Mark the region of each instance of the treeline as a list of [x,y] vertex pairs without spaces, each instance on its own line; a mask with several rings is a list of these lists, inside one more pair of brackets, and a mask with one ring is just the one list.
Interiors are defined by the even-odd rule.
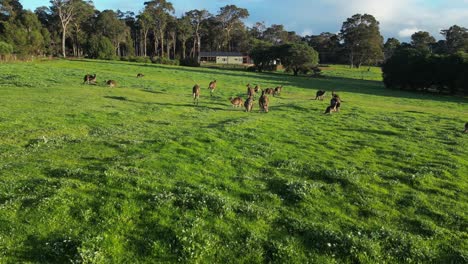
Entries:
[[404,46],[396,50],[392,57],[385,61],[382,67],[385,87],[407,90],[418,91],[436,92],[448,94],[453,94],[468,95],[468,53],[462,52],[441,55],[437,54],[432,54],[426,51],[417,49],[410,46]]
[[[19,0],[0,0],[0,58],[13,54],[17,56],[67,56],[107,59],[118,59],[134,61],[178,64],[179,60],[186,65],[198,65],[200,51],[232,51],[250,54],[255,64],[254,70],[262,71],[274,69],[275,62],[279,62],[294,74],[307,73],[319,62],[323,64],[345,63],[358,68],[362,65],[386,65],[383,70],[388,71],[394,54],[411,54],[400,50],[415,49],[427,58],[451,58],[458,52],[468,52],[468,29],[455,25],[440,32],[446,39],[437,41],[427,32],[416,32],[411,38],[411,43],[400,43],[396,38],[390,38],[385,42],[380,32],[379,23],[374,16],[367,14],[357,14],[345,20],[339,33],[335,34],[326,32],[321,34],[302,37],[292,31],[286,30],[283,25],[274,24],[269,26],[262,22],[258,22],[251,26],[246,26],[243,20],[249,17],[249,10],[232,5],[227,5],[219,9],[217,14],[211,14],[206,10],[191,10],[179,17],[175,17],[173,4],[165,0],[155,0],[144,2],[141,11],[136,14],[130,11],[96,10],[92,1],[78,0],[51,0],[50,5],[37,8],[34,12],[24,9]],[[386,71],[386,76],[395,76]]]
[[107,59],[118,57],[146,57],[160,60],[197,58],[201,51],[232,51],[248,53],[254,44],[254,39],[260,39],[274,43],[288,43],[302,40],[295,32],[285,30],[282,25],[273,25],[269,27],[260,22],[251,27],[246,26],[242,20],[249,16],[248,10],[234,5],[225,5],[215,14],[211,14],[206,10],[192,10],[179,17],[175,17],[173,4],[165,0],[155,0],[146,2],[139,13],[108,10],[100,11],[95,8],[92,1],[76,0],[51,0],[50,5],[37,8],[34,12],[24,9],[19,0],[0,0],[0,45],[3,55],[10,53],[21,55],[39,55],[85,57]]

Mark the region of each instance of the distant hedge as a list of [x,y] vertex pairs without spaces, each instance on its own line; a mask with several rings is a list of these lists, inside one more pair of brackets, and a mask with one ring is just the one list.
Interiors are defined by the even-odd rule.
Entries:
[[382,65],[384,85],[388,88],[392,88],[406,90],[436,92],[450,94],[459,94],[468,95],[468,53],[463,52],[446,55],[436,55],[423,51],[412,48],[403,48],[396,51],[395,54]]

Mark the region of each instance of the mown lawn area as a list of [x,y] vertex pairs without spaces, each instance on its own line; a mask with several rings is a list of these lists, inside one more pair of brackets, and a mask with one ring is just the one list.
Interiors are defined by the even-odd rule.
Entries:
[[[413,93],[384,89],[379,69],[372,68],[361,77],[362,71],[334,65],[322,72],[327,78],[295,77],[281,73],[263,73],[105,61],[54,60],[0,65],[0,263],[377,263],[468,263],[468,134],[462,134],[464,124],[468,121],[468,98]],[[251,113],[231,107],[228,97],[245,96],[247,83],[258,84],[263,88],[284,85],[282,95],[270,98],[270,113],[260,113],[257,100]],[[323,115],[333,89],[344,99],[340,113]],[[199,107],[192,104],[191,90],[196,82],[202,87]],[[83,85],[83,76],[88,73],[97,73],[97,85]],[[215,79],[218,85],[213,97],[209,97],[208,82]],[[325,101],[313,101],[317,90],[327,90]],[[117,80],[117,88],[105,87],[104,80]],[[139,72],[146,74],[144,78],[135,78]]]

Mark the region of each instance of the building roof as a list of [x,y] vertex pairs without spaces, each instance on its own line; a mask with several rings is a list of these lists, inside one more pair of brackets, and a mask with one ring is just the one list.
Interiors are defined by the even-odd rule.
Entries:
[[208,57],[225,56],[225,57],[232,56],[240,57],[245,56],[242,53],[238,52],[200,52],[200,57]]

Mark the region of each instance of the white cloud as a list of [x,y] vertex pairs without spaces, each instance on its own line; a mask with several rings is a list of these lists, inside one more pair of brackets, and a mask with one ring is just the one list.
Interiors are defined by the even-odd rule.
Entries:
[[402,30],[401,29],[398,33],[398,36],[402,38],[406,38],[410,37],[416,32],[421,31],[423,31],[417,28],[406,28]]

